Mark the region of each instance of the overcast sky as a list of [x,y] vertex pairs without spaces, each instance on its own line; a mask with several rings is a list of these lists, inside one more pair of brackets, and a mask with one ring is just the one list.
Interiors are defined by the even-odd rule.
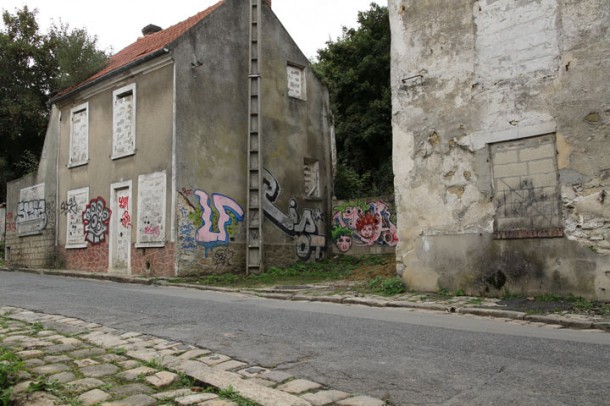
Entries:
[[[217,0],[178,0],[154,2],[150,0],[106,0],[93,2],[81,0],[1,0],[0,7],[14,14],[15,9],[27,4],[30,9],[38,9],[38,19],[41,29],[45,32],[52,21],[68,23],[72,28],[85,28],[89,34],[97,36],[99,48],[104,49],[112,48],[114,53],[135,41],[141,34],[141,29],[151,23],[166,28],[191,16],[217,2]],[[273,9],[288,31],[307,57],[314,58],[318,49],[323,48],[329,39],[336,40],[341,34],[341,26],[356,27],[357,12],[368,10],[371,3],[387,6],[387,0],[272,0]]]

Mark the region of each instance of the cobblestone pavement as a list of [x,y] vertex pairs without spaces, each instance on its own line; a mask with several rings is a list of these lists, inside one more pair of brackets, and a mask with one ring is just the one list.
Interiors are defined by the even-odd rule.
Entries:
[[382,406],[386,402],[371,397],[337,391],[308,380],[300,379],[279,370],[270,370],[187,344],[133,332],[122,331],[78,319],[40,313],[13,307],[0,307],[0,346],[15,353],[24,361],[25,369],[19,374],[19,381],[13,388],[13,399],[16,405],[41,406],[61,405],[104,406],[191,405],[206,406],[305,406],[312,405],[363,406]]

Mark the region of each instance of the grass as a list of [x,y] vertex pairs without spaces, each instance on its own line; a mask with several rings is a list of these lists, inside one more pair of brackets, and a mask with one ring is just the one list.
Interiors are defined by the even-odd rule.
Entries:
[[17,355],[7,349],[0,347],[0,406],[8,406],[12,392],[12,388],[17,382],[19,372],[24,369],[24,365]]
[[169,283],[185,283],[216,286],[233,287],[254,287],[268,285],[285,285],[317,283],[348,279],[358,267],[366,267],[386,264],[388,260],[385,256],[366,256],[360,257],[338,256],[333,258],[315,262],[299,262],[284,268],[272,267],[259,274],[240,275],[232,274],[210,275],[198,277],[169,279]]
[[223,389],[218,392],[220,398],[232,401],[238,404],[238,406],[259,406],[259,404],[253,401],[247,399],[243,397],[236,392],[232,386],[228,386],[228,387]]
[[385,278],[381,276],[377,276],[368,283],[368,287],[371,292],[374,293],[380,294],[384,296],[391,296],[400,294],[406,292],[406,287],[400,278],[396,277],[389,278]]

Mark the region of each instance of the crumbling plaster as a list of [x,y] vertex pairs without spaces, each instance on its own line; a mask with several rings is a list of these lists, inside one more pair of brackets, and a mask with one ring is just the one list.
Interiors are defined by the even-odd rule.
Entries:
[[[399,236],[400,243],[397,248],[398,272],[409,286],[424,290],[476,286],[471,282],[511,257],[519,257],[536,269],[534,282],[508,278],[506,286],[530,292],[561,286],[561,290],[596,297],[610,299],[610,219],[610,176],[609,145],[610,105],[607,98],[609,88],[603,73],[610,67],[609,50],[610,7],[607,0],[546,0],[530,1],[486,0],[454,0],[449,8],[442,0],[389,0],[392,35],[392,85],[393,89],[394,167]],[[494,199],[489,144],[555,133],[565,238],[500,241],[491,239],[497,208]],[[456,244],[464,249],[454,251]],[[528,252],[527,241],[533,248]]]

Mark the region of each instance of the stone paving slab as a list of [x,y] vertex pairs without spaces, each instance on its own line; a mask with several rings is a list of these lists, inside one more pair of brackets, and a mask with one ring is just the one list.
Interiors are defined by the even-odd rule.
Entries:
[[[376,406],[385,404],[381,400],[340,392],[311,381],[297,378],[280,370],[270,370],[187,344],[133,332],[126,332],[77,319],[39,313],[11,307],[0,307],[0,315],[10,320],[0,330],[0,346],[10,348],[21,355],[29,366],[14,389],[15,396],[25,396],[31,383],[38,379],[56,379],[60,388],[57,399],[38,394],[27,394],[39,398],[41,405],[80,403],[84,406],[144,406],[160,404],[193,404],[205,406],[236,406],[235,402],[221,398],[215,393],[208,393],[208,389],[216,391],[230,387],[241,396],[263,406],[285,406],[338,405],[338,401],[352,401],[354,406]],[[58,332],[71,330],[65,326],[81,328],[81,332],[75,335]],[[34,344],[40,343],[42,337],[48,344],[37,348],[29,348]],[[41,323],[46,330],[30,327],[35,323]],[[137,344],[136,350],[128,351],[124,347]],[[49,328],[52,323],[58,330]]]

